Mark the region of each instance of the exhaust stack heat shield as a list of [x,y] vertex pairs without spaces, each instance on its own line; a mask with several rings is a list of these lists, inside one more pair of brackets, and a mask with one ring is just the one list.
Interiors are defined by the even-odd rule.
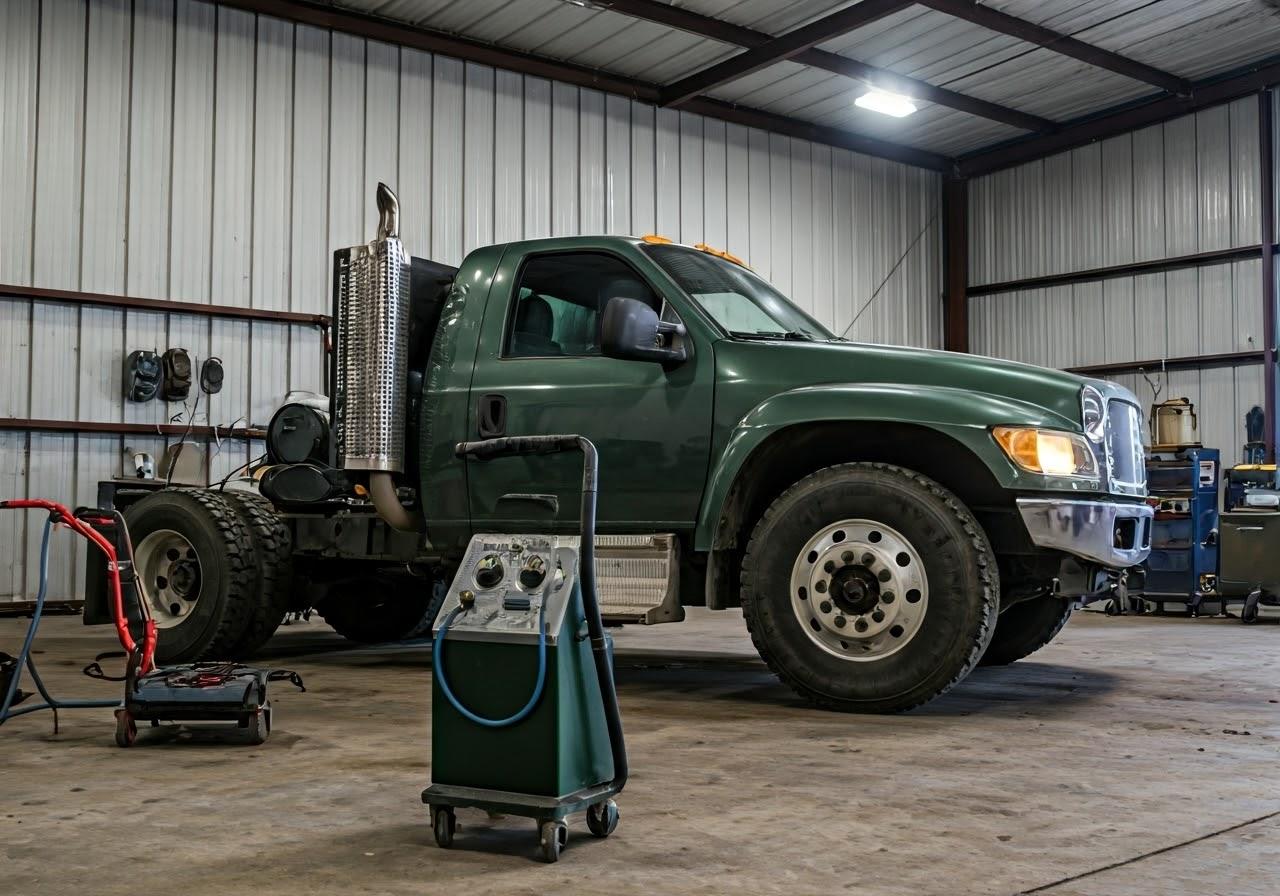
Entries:
[[404,471],[407,403],[407,352],[410,316],[410,261],[398,236],[398,208],[395,196],[385,185],[378,185],[378,207],[381,214],[378,238],[369,244],[335,251],[334,263],[334,305],[335,347],[333,363],[332,418],[335,422],[335,465],[341,469],[392,472]]

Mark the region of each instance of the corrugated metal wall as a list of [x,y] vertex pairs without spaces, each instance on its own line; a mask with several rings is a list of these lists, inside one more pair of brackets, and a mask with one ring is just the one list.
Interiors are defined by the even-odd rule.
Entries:
[[[936,174],[616,97],[188,0],[13,0],[0,7],[0,283],[298,312],[327,313],[330,250],[367,240],[375,230],[374,186],[384,179],[401,195],[403,238],[412,252],[456,264],[469,249],[496,241],[576,233],[659,233],[684,242],[705,242],[741,256],[837,332],[872,341],[935,346],[940,343],[940,189]],[[307,327],[0,299],[0,377],[23,386],[0,394],[0,416],[90,421],[165,423],[177,405],[126,405],[120,397],[120,362],[129,349],[183,346],[199,359],[216,353],[228,367],[227,387],[195,413],[200,422],[264,424],[288,390],[321,387],[321,340]],[[42,495],[90,504],[97,480],[119,474],[128,451],[163,452],[163,438],[0,432],[0,496]],[[0,518],[0,600],[33,597],[38,533],[16,514]],[[211,464],[213,477],[225,476],[260,448],[225,443]],[[51,597],[75,595],[75,570],[56,562]]]
[[[976,286],[1259,244],[1260,240],[1260,158],[1257,98],[1249,98],[978,179],[971,183],[970,286]],[[1059,367],[1125,362],[1263,349],[1261,260],[1254,260],[1066,286],[975,296],[970,299],[971,348],[979,353]],[[1224,460],[1237,461],[1244,438],[1244,413],[1263,400],[1262,367],[1250,366],[1157,374],[1162,399],[1186,396],[1196,404],[1204,445],[1222,449]],[[1153,391],[1139,375],[1115,377],[1149,404]]]

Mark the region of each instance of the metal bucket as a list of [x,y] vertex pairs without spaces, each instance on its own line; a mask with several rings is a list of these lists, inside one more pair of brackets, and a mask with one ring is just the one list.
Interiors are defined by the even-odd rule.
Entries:
[[1168,400],[1152,407],[1152,433],[1154,445],[1162,446],[1199,445],[1197,419],[1193,405],[1186,397]]

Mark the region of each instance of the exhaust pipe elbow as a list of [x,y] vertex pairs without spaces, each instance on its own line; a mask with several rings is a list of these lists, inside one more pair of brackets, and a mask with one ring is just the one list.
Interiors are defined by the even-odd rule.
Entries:
[[383,519],[396,530],[406,532],[421,532],[425,530],[425,520],[421,514],[410,512],[400,503],[392,474],[387,472],[370,472],[369,477],[369,494],[375,508]]

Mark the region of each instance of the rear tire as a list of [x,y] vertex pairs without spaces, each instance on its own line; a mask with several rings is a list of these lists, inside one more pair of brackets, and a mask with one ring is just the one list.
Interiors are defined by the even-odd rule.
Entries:
[[999,615],[991,642],[979,662],[979,666],[999,666],[1011,664],[1030,655],[1049,643],[1067,623],[1073,610],[1073,602],[1053,597],[1040,597],[1018,602]]
[[156,659],[159,664],[236,659],[233,648],[243,640],[257,602],[257,559],[253,537],[230,503],[217,493],[206,489],[166,488],[147,497],[128,508],[124,514],[134,549],[135,566],[158,631]]
[[920,474],[886,464],[856,463],[828,467],[799,481],[774,501],[755,528],[743,561],[741,594],[744,615],[755,646],[770,668],[800,695],[825,708],[851,712],[893,712],[914,708],[942,694],[970,672],[988,645],[997,612],[998,574],[987,538],[978,523],[953,494]]
[[448,589],[436,587],[436,583],[429,579],[383,574],[378,574],[362,585],[346,584],[332,586],[317,610],[329,625],[342,636],[358,643],[383,643],[396,642],[429,635]]
[[275,512],[271,502],[255,493],[241,490],[229,490],[220,493],[234,509],[248,529],[254,544],[256,556],[257,596],[246,630],[239,641],[231,647],[231,656],[237,659],[249,658],[267,643],[284,619],[291,596],[292,578],[292,536],[288,527]]

